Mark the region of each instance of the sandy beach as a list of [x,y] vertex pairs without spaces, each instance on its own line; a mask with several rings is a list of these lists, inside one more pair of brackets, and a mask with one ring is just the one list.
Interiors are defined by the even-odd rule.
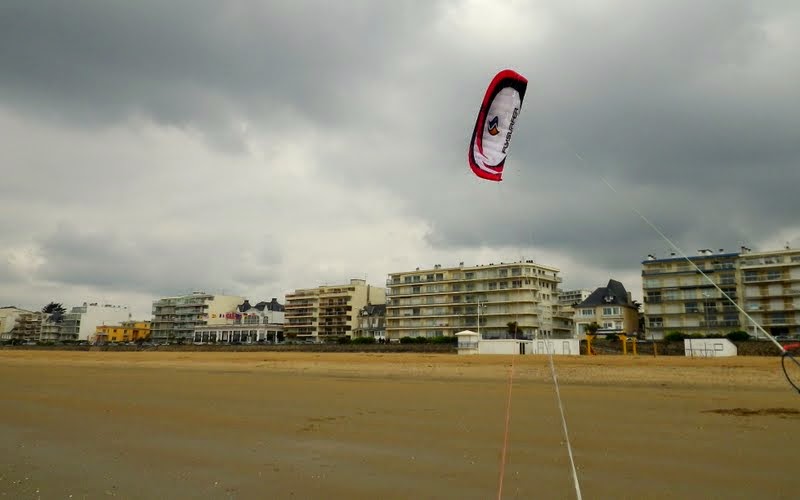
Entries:
[[[462,356],[447,354],[364,354],[261,352],[235,353],[183,352],[81,352],[0,350],[0,376],[3,382],[0,415],[0,495],[10,498],[437,498],[484,499],[498,497],[511,363],[513,367],[509,439],[502,485],[502,498],[576,498],[548,357]],[[690,359],[681,357],[556,357],[555,363],[583,498],[794,498],[794,466],[800,453],[800,397],[786,385],[777,358]]]

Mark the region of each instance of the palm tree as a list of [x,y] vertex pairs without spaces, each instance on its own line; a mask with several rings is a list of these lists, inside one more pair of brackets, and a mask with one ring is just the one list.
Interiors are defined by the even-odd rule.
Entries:
[[59,323],[63,321],[63,317],[66,312],[66,310],[61,303],[50,302],[42,308],[42,312],[49,315],[50,319],[55,323]]
[[519,330],[518,323],[515,321],[511,321],[513,322],[508,322],[507,325],[509,335],[511,335],[513,339],[517,339],[517,334]]

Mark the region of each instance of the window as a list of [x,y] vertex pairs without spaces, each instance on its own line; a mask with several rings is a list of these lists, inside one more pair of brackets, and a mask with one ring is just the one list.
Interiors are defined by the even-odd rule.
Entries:
[[663,327],[663,318],[661,317],[651,317],[649,318],[648,319],[648,323],[650,327],[658,328],[659,327]]
[[660,280],[656,279],[645,279],[643,283],[645,289],[646,288],[659,288],[660,286]]
[[688,313],[697,313],[699,312],[698,303],[696,302],[686,302],[685,305],[685,312]]
[[594,309],[590,309],[586,308],[588,309],[581,309],[581,316],[587,317],[588,316],[594,316],[595,312]]
[[660,291],[658,292],[647,292],[647,294],[645,298],[647,303],[660,303],[661,301],[661,293]]
[[604,307],[603,310],[603,316],[619,315],[620,313],[620,308],[618,307]]

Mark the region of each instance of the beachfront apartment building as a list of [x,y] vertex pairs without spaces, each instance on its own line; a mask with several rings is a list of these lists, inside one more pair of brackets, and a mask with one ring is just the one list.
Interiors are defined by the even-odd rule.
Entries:
[[195,329],[205,325],[219,325],[225,322],[224,314],[232,311],[246,300],[243,296],[217,295],[199,291],[190,294],[163,298],[153,301],[151,328],[151,340],[158,343],[189,342],[193,341]]
[[40,311],[27,311],[20,314],[17,318],[13,333],[15,338],[22,341],[29,341],[34,342],[39,340],[40,338],[42,326],[42,321],[45,314]]
[[[746,252],[740,255],[738,265],[741,281],[743,308],[751,318],[773,336],[781,336],[800,337],[800,249],[785,248],[777,251],[755,252]],[[747,321],[742,329],[755,336],[764,337],[751,321]]]
[[387,281],[386,336],[392,342],[404,337],[427,337],[450,336],[467,329],[473,330],[484,338],[508,338],[510,323],[516,322],[519,334],[527,339],[542,336],[571,335],[570,328],[554,329],[554,307],[558,301],[558,284],[562,282],[558,268],[537,264],[530,260],[516,262],[471,266],[443,267],[437,264],[433,268],[391,273]]
[[315,288],[297,289],[285,296],[285,312],[284,333],[289,339],[319,342],[333,340],[343,336],[351,337],[358,324],[358,312],[368,304],[386,304],[386,288],[369,285],[364,279],[351,279],[348,284],[319,286]]
[[[285,306],[279,303],[275,297],[270,302],[262,301],[252,306],[247,299],[241,304],[237,305],[235,309],[218,315],[213,313],[210,318],[215,323],[198,326],[194,329],[193,341],[199,344],[212,343],[231,344],[276,343],[284,339],[283,326],[285,319]],[[223,322],[218,322],[221,315]]]
[[745,325],[737,307],[722,294],[720,290],[738,304],[740,300],[740,285],[738,268],[739,253],[726,253],[720,249],[718,253],[706,248],[687,259],[673,255],[668,258],[658,259],[651,255],[642,264],[642,277],[645,313],[646,338],[661,339],[667,332],[678,331],[687,334],[725,334],[731,331],[741,330]]
[[58,333],[58,340],[65,341],[87,341],[95,335],[97,326],[108,324],[119,324],[124,321],[130,320],[130,313],[127,306],[119,305],[91,303],[84,302],[82,306],[75,306],[63,316]]
[[606,286],[597,288],[581,302],[574,306],[575,312],[574,320],[576,336],[583,339],[590,324],[595,323],[600,327],[596,333],[600,335],[611,334],[617,334],[634,335],[638,333],[639,327],[639,319],[638,306],[632,299],[631,295],[620,281],[610,279]]
[[563,306],[574,306],[584,301],[591,295],[592,291],[588,289],[577,289],[573,290],[563,290],[559,292],[558,303]]
[[[19,340],[27,340],[20,335],[19,328],[19,321],[21,317],[27,314],[33,314],[33,311],[29,311],[18,307],[10,306],[0,307],[0,341]],[[38,334],[37,337],[30,340],[38,340]]]

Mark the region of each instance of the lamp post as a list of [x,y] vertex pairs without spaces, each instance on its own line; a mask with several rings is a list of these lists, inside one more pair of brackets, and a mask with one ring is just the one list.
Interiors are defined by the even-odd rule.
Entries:
[[477,332],[480,339],[482,339],[481,332],[480,334],[481,320],[480,322],[481,310],[486,306],[484,302],[478,302],[478,306],[477,313],[478,314],[477,319],[478,319]]

